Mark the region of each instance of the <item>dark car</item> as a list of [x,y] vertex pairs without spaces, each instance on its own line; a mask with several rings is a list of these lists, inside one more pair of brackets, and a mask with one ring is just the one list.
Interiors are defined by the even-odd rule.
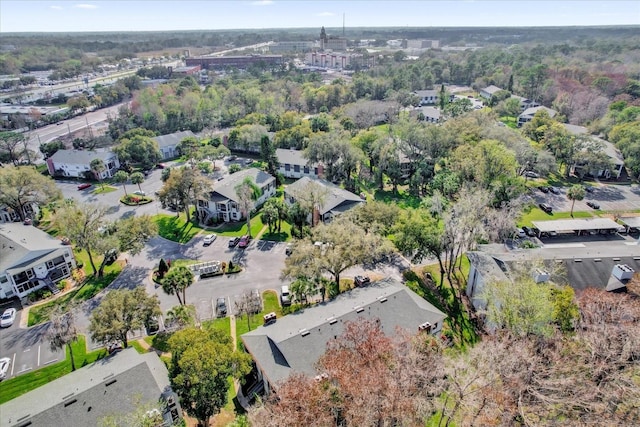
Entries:
[[536,235],[535,231],[531,228],[526,226],[523,226],[522,229],[525,233],[527,236],[531,237],[535,237]]
[[549,204],[545,203],[540,203],[539,205],[540,209],[547,213],[548,214],[552,214],[553,209],[552,208]]
[[166,165],[162,163],[159,163],[155,166],[159,169],[165,169],[166,167]]
[[541,192],[545,193],[545,194],[549,192],[549,191],[548,187],[544,186],[539,186],[538,188]]
[[285,251],[286,256],[290,256],[293,252],[293,248],[291,244],[287,244]]
[[357,275],[359,276],[355,276],[354,281],[355,286],[365,286],[370,283],[370,278],[366,276]]
[[587,201],[586,204],[593,209],[597,209],[596,210],[600,209],[600,205],[596,202],[592,201]]
[[216,313],[218,317],[226,317],[227,313],[227,311],[226,298],[222,297],[221,297],[217,299],[216,306]]
[[239,244],[240,238],[238,237],[233,237],[229,240],[228,247],[230,248],[232,248]]
[[92,186],[92,184],[88,183],[84,183],[77,186],[78,190],[83,190],[88,188]]
[[560,190],[556,187],[550,186],[548,189],[550,192],[557,195],[560,194]]
[[588,193],[592,193],[594,190],[595,189],[591,186],[584,186],[584,190]]

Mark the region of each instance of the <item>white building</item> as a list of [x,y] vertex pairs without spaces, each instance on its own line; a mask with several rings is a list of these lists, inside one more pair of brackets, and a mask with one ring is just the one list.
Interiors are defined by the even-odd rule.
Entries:
[[59,150],[54,155],[47,159],[48,172],[52,176],[59,176],[81,178],[86,178],[86,174],[91,171],[90,163],[96,159],[101,159],[106,167],[99,177],[95,172],[91,174],[97,179],[103,179],[112,177],[120,167],[120,163],[116,154],[109,150],[91,151],[93,150]]
[[287,178],[300,178],[307,176],[317,178],[322,175],[323,170],[322,165],[314,164],[310,164],[309,160],[303,156],[303,151],[290,149],[276,149],[276,156],[278,160],[279,166],[278,172]]
[[174,158],[180,155],[178,148],[179,145],[182,140],[189,137],[196,137],[194,133],[190,131],[185,131],[177,132],[170,134],[158,136],[153,138],[158,144],[158,147],[163,156],[165,160]]
[[36,227],[19,223],[0,224],[0,298],[18,297],[23,298],[32,292],[48,286],[53,292],[57,292],[56,284],[62,280],[69,277],[76,265],[71,246],[64,245],[61,241],[52,237]]
[[212,219],[217,222],[224,222],[239,221],[245,217],[239,206],[239,199],[236,190],[237,187],[243,183],[245,179],[249,178],[261,189],[261,194],[254,203],[253,210],[261,206],[265,201],[276,193],[276,182],[274,177],[267,173],[255,168],[250,168],[232,174],[219,181],[216,182],[214,189],[209,195],[209,199],[205,200],[201,199],[197,201],[197,212],[201,222],[206,223]]

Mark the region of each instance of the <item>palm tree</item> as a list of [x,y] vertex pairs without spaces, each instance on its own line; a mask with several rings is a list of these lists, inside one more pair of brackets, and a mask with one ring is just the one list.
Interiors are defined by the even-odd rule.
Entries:
[[102,173],[107,170],[106,166],[103,161],[102,159],[96,158],[91,161],[90,166],[91,171],[93,172],[100,183],[102,188],[103,188],[103,186]]
[[251,239],[251,212],[254,207],[255,201],[262,195],[262,191],[250,177],[246,177],[242,183],[235,187],[235,190],[239,200],[239,206],[242,214],[246,216],[247,226],[247,233]]
[[125,185],[129,178],[129,174],[123,170],[119,170],[114,176],[114,180],[118,183],[122,184],[124,190],[125,196],[127,196],[126,185]]
[[139,188],[140,192],[142,192],[140,185],[144,181],[144,177],[143,173],[139,172],[136,172],[131,174],[129,178],[132,184],[137,184]]
[[179,267],[171,268],[162,280],[161,284],[163,291],[169,295],[176,295],[180,305],[186,305],[186,288],[192,284],[194,280],[194,274],[187,268],[183,266],[177,266]]
[[578,184],[576,184],[569,188],[567,192],[567,198],[571,200],[572,200],[571,211],[570,215],[573,217],[573,213],[574,205],[576,200],[583,200],[585,196],[585,190],[583,186]]

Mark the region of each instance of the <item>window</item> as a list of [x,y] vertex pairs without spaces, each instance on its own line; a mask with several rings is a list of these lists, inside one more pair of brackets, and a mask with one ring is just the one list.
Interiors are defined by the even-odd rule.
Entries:
[[309,172],[310,170],[308,166],[304,166],[303,170],[305,174],[309,174]]
[[291,167],[291,165],[289,164],[285,164],[285,171],[290,171]]
[[314,174],[317,175],[318,175],[318,169],[316,166],[314,169]]
[[298,165],[294,165],[294,172],[299,173],[300,171],[300,166]]
[[220,211],[226,212],[227,211],[227,207],[226,204],[218,203],[217,205],[217,209]]

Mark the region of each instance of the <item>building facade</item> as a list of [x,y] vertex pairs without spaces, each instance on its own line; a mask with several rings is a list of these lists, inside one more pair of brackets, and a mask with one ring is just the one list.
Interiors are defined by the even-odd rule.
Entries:
[[185,61],[187,67],[199,66],[203,69],[222,69],[229,68],[246,69],[253,66],[262,65],[269,67],[274,67],[281,66],[284,62],[282,55],[249,55],[247,56],[227,56],[186,58]]
[[42,288],[48,287],[52,292],[57,292],[57,284],[62,280],[71,276],[72,270],[76,268],[76,263],[71,246],[65,245],[59,240],[33,226],[19,223],[0,224],[0,298],[18,297],[22,299],[30,293]]
[[[78,178],[87,178],[87,174],[98,180],[110,178],[117,172],[120,166],[119,160],[116,154],[109,150],[94,151],[92,150],[59,150],[54,155],[47,159],[47,165],[50,176],[58,176]],[[99,175],[92,171],[90,166],[91,162],[96,159],[101,159],[106,167],[104,171]]]
[[276,154],[279,164],[278,172],[287,178],[301,178],[305,176],[316,178],[321,177],[323,170],[322,165],[314,164],[310,164],[309,160],[303,156],[303,151],[290,149],[276,149]]

